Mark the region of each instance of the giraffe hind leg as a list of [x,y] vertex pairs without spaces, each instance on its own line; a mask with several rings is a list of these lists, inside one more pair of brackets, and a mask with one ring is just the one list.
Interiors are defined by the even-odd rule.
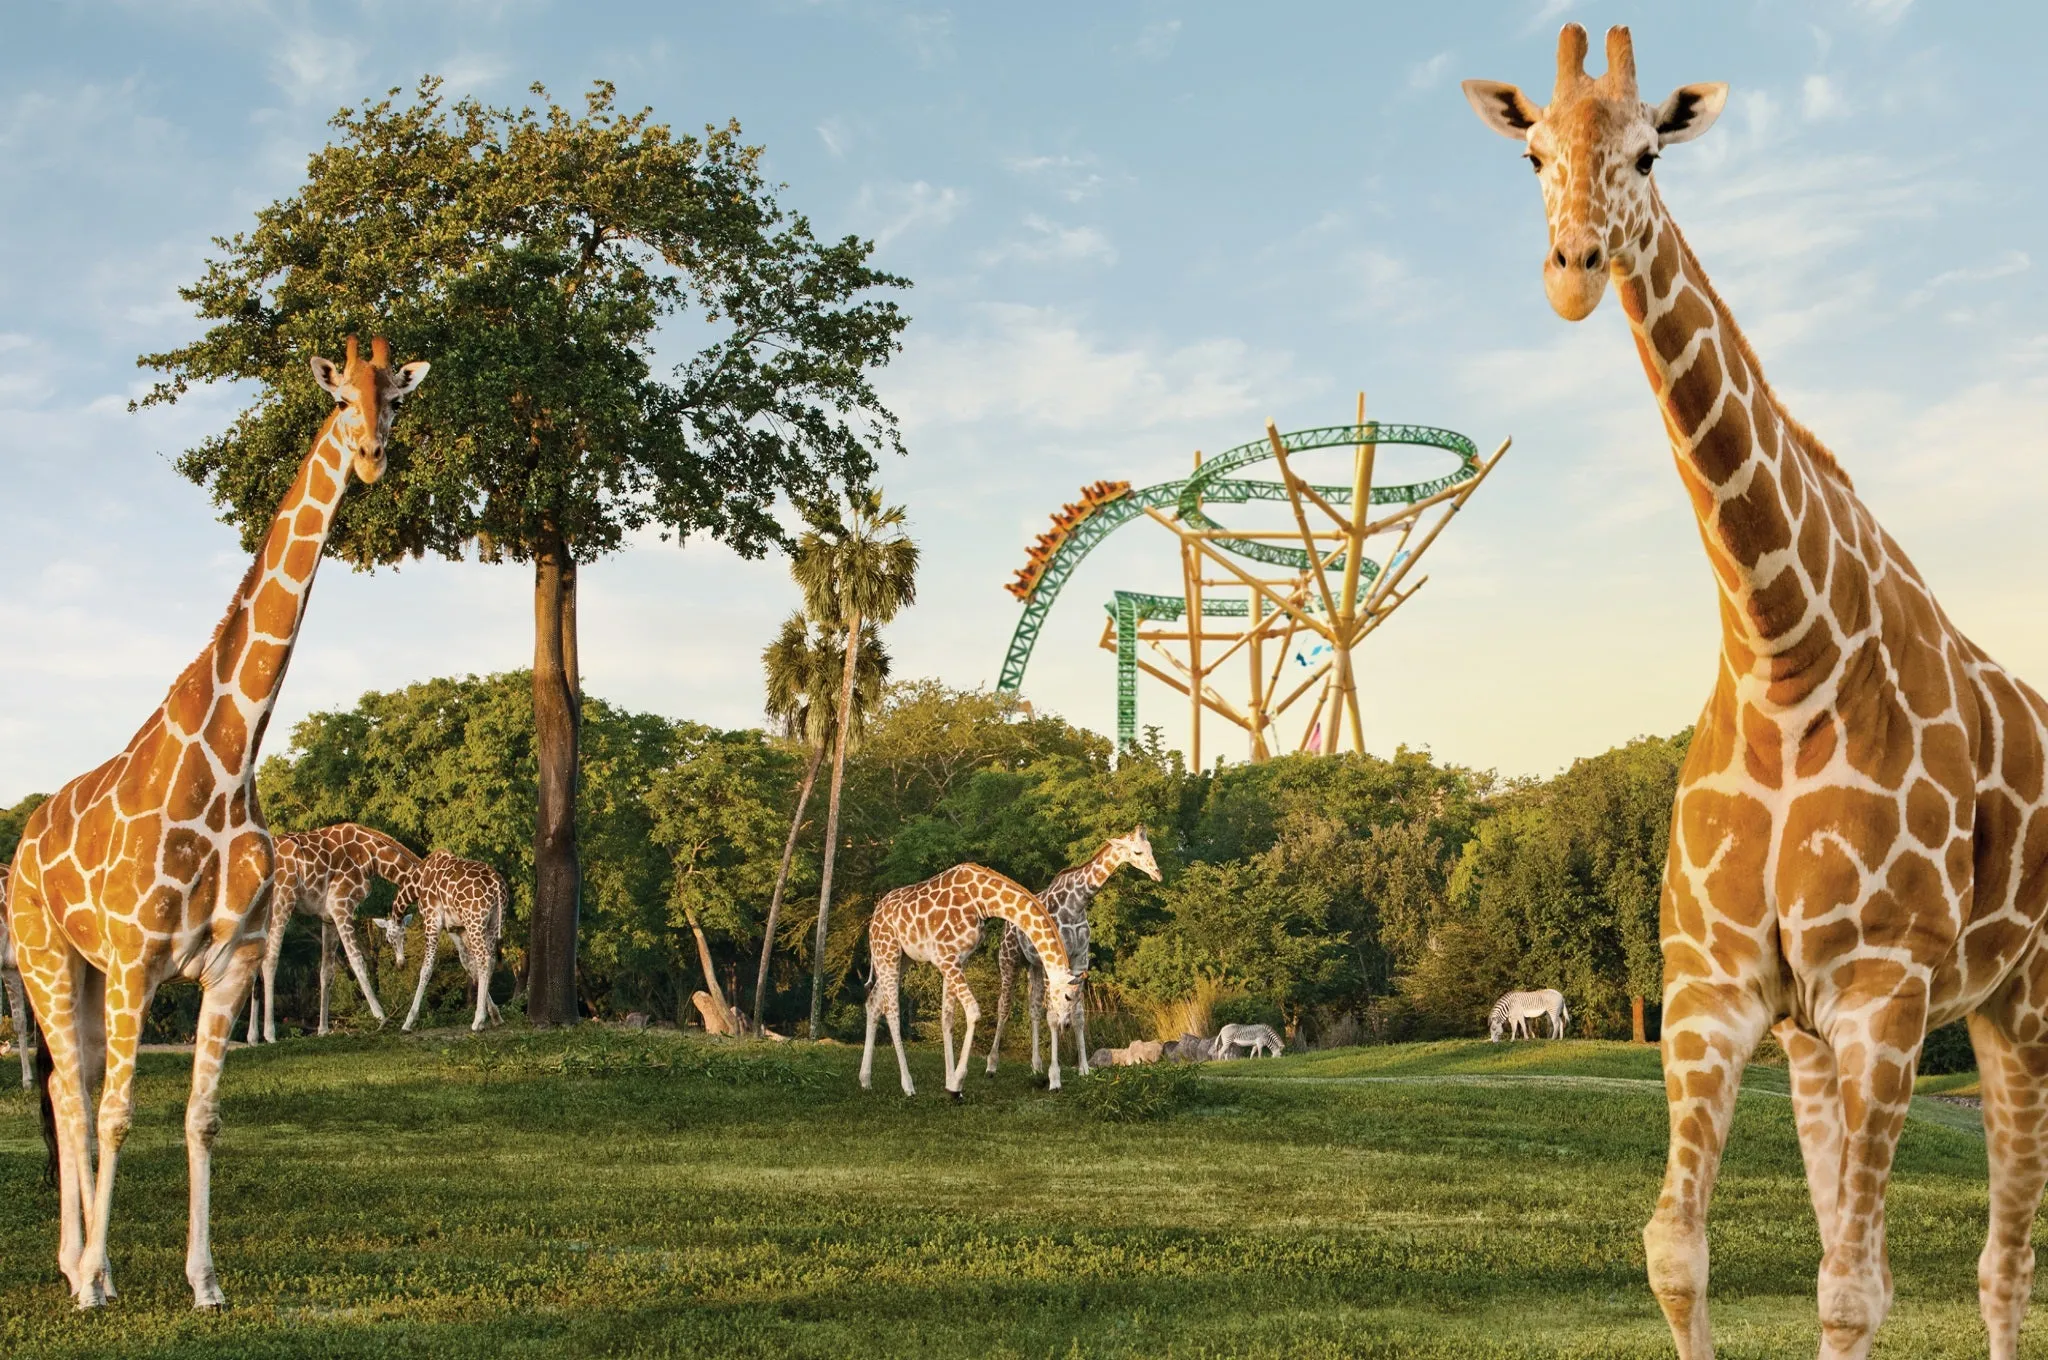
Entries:
[[1843,1143],[1843,1110],[1833,1050],[1816,1034],[1788,1017],[1771,1030],[1787,1056],[1795,1118],[1813,1209],[1824,1252],[1835,1244],[1837,1231],[1836,1218],[1842,1171]]
[[423,932],[422,961],[414,998],[408,1015],[402,1026],[403,1031],[410,1032],[416,1023],[436,959],[439,941],[439,930],[432,924],[423,920]]
[[999,988],[992,1035],[985,1074],[990,1077],[995,1076],[1017,968],[1017,957],[1011,947],[1006,933],[1003,947],[999,956]]
[[15,1035],[15,1045],[20,1062],[23,1090],[33,1090],[35,1085],[34,1069],[31,1042],[35,1029],[26,1002],[21,976],[16,969],[9,967],[1,974],[13,1020]]
[[90,1108],[85,1078],[86,1056],[80,1021],[83,985],[90,966],[66,945],[60,945],[64,956],[60,960],[30,959],[23,973],[24,984],[39,1023],[51,1067],[50,1100],[56,1124],[60,1221],[58,1264],[79,1307],[90,1308],[104,1302],[94,1283],[79,1274],[85,1234],[86,1188],[93,1180],[92,1144],[89,1132]]
[[380,1028],[387,1023],[387,1017],[381,1005],[379,996],[351,916],[336,922],[334,929],[348,966],[355,979],[366,1004]]

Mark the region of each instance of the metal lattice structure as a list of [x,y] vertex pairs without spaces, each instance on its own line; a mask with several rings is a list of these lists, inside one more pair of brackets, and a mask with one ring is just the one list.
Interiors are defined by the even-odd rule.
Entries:
[[[1201,715],[1206,709],[1247,731],[1255,761],[1275,753],[1275,722],[1315,685],[1322,685],[1298,749],[1336,751],[1347,719],[1352,749],[1364,749],[1351,651],[1428,579],[1403,589],[1402,582],[1441,529],[1491,472],[1509,442],[1484,461],[1466,436],[1440,427],[1365,421],[1362,395],[1356,423],[1281,433],[1269,422],[1265,436],[1198,462],[1193,476],[1133,490],[1125,483],[1097,482],[1056,518],[1011,589],[1025,601],[997,685],[1016,693],[1046,618],[1064,585],[1092,549],[1123,525],[1149,518],[1178,538],[1184,588],[1180,596],[1117,591],[1100,645],[1117,654],[1118,742],[1131,745],[1137,737],[1137,675],[1143,671],[1191,700],[1191,760],[1199,766]],[[1389,445],[1417,446],[1449,452],[1457,464],[1440,477],[1405,483],[1373,485],[1377,449]],[[1226,528],[1209,513],[1211,506],[1285,503],[1293,511],[1293,531],[1263,534]],[[1304,452],[1349,447],[1355,473],[1349,485],[1313,485],[1294,474],[1288,460]],[[1249,654],[1249,698],[1233,703],[1209,682],[1216,669],[1241,651]],[[1313,639],[1320,666],[1294,655],[1310,674],[1282,698],[1278,684],[1296,638]],[[1384,566],[1365,554],[1366,541],[1384,533],[1400,535]],[[1279,467],[1278,481],[1231,475],[1268,459]],[[1431,510],[1441,511],[1410,548],[1411,540]],[[1264,652],[1278,642],[1277,663],[1268,669]],[[1204,662],[1206,643],[1224,648]],[[1141,657],[1142,644],[1163,666]],[[1373,507],[1390,508],[1376,521]]]

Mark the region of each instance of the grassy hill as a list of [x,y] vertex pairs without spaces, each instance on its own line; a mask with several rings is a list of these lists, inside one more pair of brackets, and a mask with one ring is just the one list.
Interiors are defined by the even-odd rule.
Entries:
[[[1639,1234],[1662,1170],[1663,1110],[1655,1053],[1620,1045],[1455,1043],[1341,1051],[1208,1068],[1198,1077],[1099,1075],[1054,1096],[1033,1087],[1018,1061],[956,1105],[940,1096],[937,1054],[912,1056],[925,1095],[903,1101],[881,1053],[875,1092],[856,1088],[857,1049],[719,1047],[677,1035],[562,1034],[299,1040],[230,1057],[215,1182],[215,1249],[231,1311],[195,1316],[183,1278],[184,1168],[179,1136],[186,1063],[173,1054],[145,1055],[140,1109],[117,1191],[114,1260],[120,1300],[97,1316],[74,1315],[54,1273],[54,1196],[42,1186],[33,1106],[14,1092],[0,1098],[0,1355],[149,1357],[698,1355],[1631,1357],[1668,1355],[1666,1331],[1643,1282]],[[1811,1355],[1817,1252],[1781,1070],[1755,1069],[1747,1082],[1716,1207],[1714,1307],[1724,1357]],[[1878,1353],[1917,1357],[1981,1355],[1974,1282],[1985,1204],[1982,1138],[1971,1111],[1921,1100],[1905,1137],[1890,1203],[1898,1304]],[[2048,1356],[2048,1334],[2034,1326],[2026,1354]]]

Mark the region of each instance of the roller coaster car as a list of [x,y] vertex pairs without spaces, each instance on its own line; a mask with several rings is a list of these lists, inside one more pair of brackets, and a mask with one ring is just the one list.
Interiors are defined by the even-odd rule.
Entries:
[[1028,551],[1026,565],[1006,587],[1017,599],[1024,600],[1031,596],[1046,565],[1071,531],[1104,505],[1128,495],[1131,489],[1128,481],[1101,480],[1081,488],[1081,503],[1067,503],[1052,518],[1053,527],[1041,535]]

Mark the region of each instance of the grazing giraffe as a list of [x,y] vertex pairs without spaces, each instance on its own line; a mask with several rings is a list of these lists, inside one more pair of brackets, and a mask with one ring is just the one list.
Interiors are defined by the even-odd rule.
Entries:
[[35,1028],[25,1000],[20,973],[16,964],[10,935],[7,927],[6,894],[11,871],[7,865],[0,865],[0,988],[4,988],[6,1004],[13,1021],[15,1044],[21,1067],[23,1090],[33,1089],[35,1084],[31,1043]]
[[1544,286],[1554,309],[1570,321],[1591,314],[1611,279],[1631,326],[1719,587],[1722,643],[1718,676],[1681,773],[1662,897],[1663,1039],[1670,1136],[1664,1188],[1644,1235],[1650,1282],[1686,1360],[1709,1356],[1707,1211],[1746,1060],[1766,1029],[1774,1029],[1791,1062],[1798,1130],[1824,1252],[1817,1289],[1822,1357],[1864,1357],[1892,1302],[1883,1199],[1926,1031],[1965,1016],[1980,1065],[1990,1173],[1990,1232],[1979,1263],[1980,1303],[1994,1360],[2013,1357],[2034,1273],[2031,1229],[2048,1169],[2048,952],[2048,808],[2043,759],[2048,704],[1960,633],[1821,442],[1789,416],[1659,196],[1651,172],[1662,148],[1704,133],[1726,102],[1726,85],[1684,85],[1657,106],[1639,101],[1629,31],[1609,30],[1605,75],[1585,76],[1586,32],[1574,24],[1563,30],[1553,102],[1541,109],[1511,85],[1467,81],[1465,91],[1483,121],[1525,146],[1541,180],[1550,229]]
[[452,936],[459,962],[475,983],[477,996],[472,1031],[481,1031],[487,1018],[503,1020],[488,991],[504,922],[506,887],[503,877],[491,866],[437,849],[420,861],[400,890],[389,917],[371,922],[383,930],[400,966],[404,963],[405,921],[408,905],[417,909],[424,936],[422,964],[413,1002],[402,1029],[410,1033],[416,1023],[436,958],[441,935]]
[[[1157,882],[1161,876],[1142,824],[1132,834],[1111,839],[1086,863],[1061,871],[1038,897],[1054,917],[1067,952],[1076,992],[1070,1020],[1078,1050],[1080,1076],[1090,1073],[1086,1032],[1085,983],[1091,960],[1091,933],[1087,909],[1093,898],[1119,866],[1129,863]],[[1029,970],[1028,1004],[1030,1011],[1033,1074],[1041,1070],[1039,1027],[1044,1008],[1044,972],[1024,930],[1014,923],[1006,925],[999,958],[1000,986],[986,1075],[994,1077],[1015,978],[1021,966]],[[1061,1089],[1058,1027],[1047,1027],[1050,1044],[1049,1089]]]
[[[170,976],[198,981],[203,989],[185,1124],[190,1188],[186,1273],[198,1308],[223,1304],[210,1249],[210,1152],[218,1130],[218,1081],[230,1031],[263,948],[275,852],[256,797],[255,768],[260,743],[297,638],[314,575],[350,477],[373,483],[382,473],[395,404],[424,380],[424,361],[393,371],[381,336],[364,363],[351,339],[345,366],[312,357],[314,378],[336,400],[212,639],[118,756],[66,784],[29,816],[16,857],[9,907],[17,959],[48,1050],[59,1156],[60,1264],[80,1308],[100,1306],[113,1296],[107,1235],[118,1154],[132,1121],[135,1054],[155,988]],[[86,1105],[104,1068],[95,1130]]]
[[[318,1035],[328,1034],[333,945],[337,939],[361,993],[380,1027],[387,1021],[355,929],[355,912],[370,891],[372,879],[380,876],[401,889],[422,860],[389,835],[355,823],[339,823],[320,829],[275,837],[276,869],[266,947],[260,968],[263,1042],[275,1042],[274,987],[285,929],[295,911],[321,922]],[[248,1043],[258,1043],[257,1010],[252,986]]]
[[[1045,968],[1048,1012],[1054,1030],[1064,1026],[1077,999],[1066,948],[1055,920],[1040,900],[1013,880],[978,864],[960,864],[920,883],[894,889],[877,901],[869,929],[872,973],[866,1007],[866,1040],[859,1078],[863,1090],[869,1087],[878,1018],[886,1015],[905,1095],[915,1095],[900,1032],[899,964],[903,956],[938,967],[943,977],[941,1023],[947,1090],[959,1100],[979,1008],[964,978],[963,961],[979,944],[986,919],[993,917],[1021,927]],[[965,1032],[956,1065],[952,1040],[952,1007],[957,1002],[965,1016]]]

